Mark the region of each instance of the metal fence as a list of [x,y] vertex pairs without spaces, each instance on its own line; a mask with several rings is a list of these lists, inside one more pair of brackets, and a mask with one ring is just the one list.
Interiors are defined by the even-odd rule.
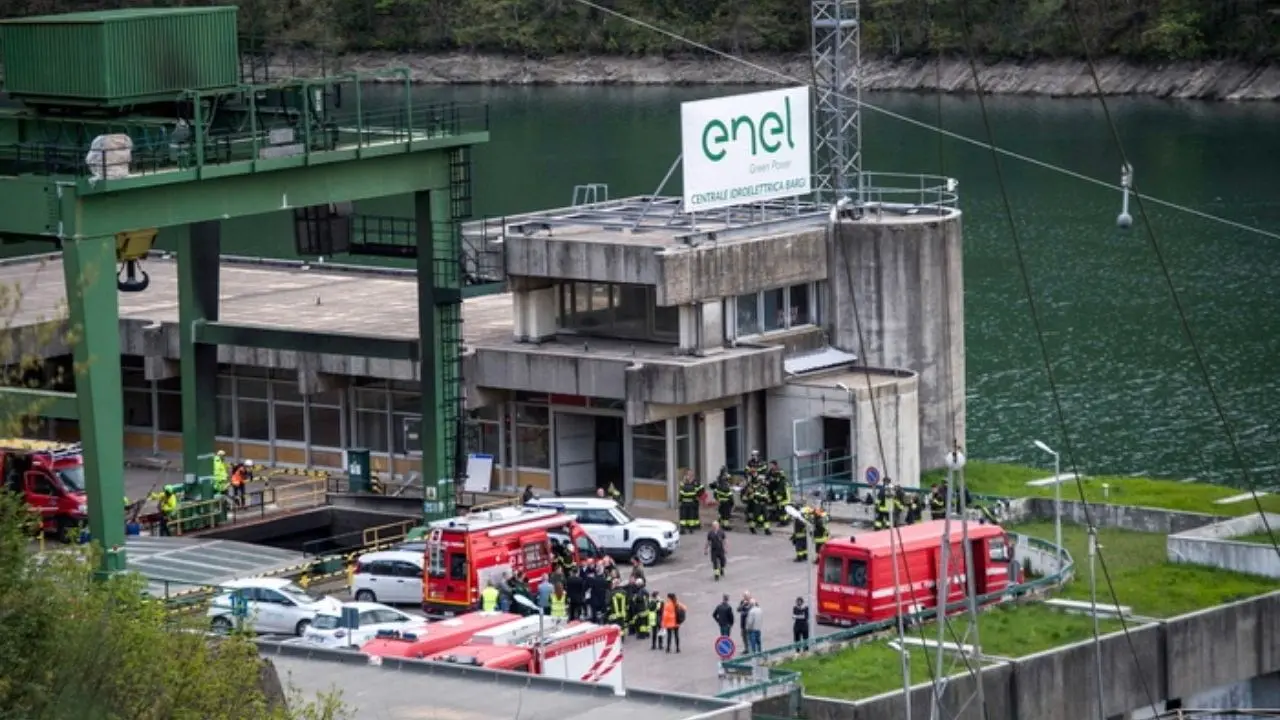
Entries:
[[[829,651],[848,645],[856,645],[897,631],[896,619],[861,625],[810,640],[806,643],[792,644],[766,649],[759,653],[749,654],[723,663],[722,690],[717,697],[747,700],[764,698],[800,687],[800,673],[772,666],[779,661],[824,649]],[[1040,594],[1061,586],[1074,575],[1074,561],[1066,550],[1049,541],[1016,533],[1009,534],[1031,549],[1057,557],[1059,552],[1066,561],[1059,570],[1024,583],[1015,584],[1001,591],[977,596],[978,605],[992,604]],[[934,620],[937,616],[937,607],[903,615],[912,624]],[[967,609],[967,599],[946,605],[946,615]]]

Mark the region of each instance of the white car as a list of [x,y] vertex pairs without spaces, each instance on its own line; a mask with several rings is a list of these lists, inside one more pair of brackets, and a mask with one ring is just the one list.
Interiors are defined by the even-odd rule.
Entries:
[[356,568],[351,581],[350,592],[356,601],[419,605],[423,602],[423,569],[424,559],[422,553],[402,550],[390,550],[369,553],[358,558]]
[[680,534],[677,525],[669,521],[637,518],[618,505],[616,501],[603,498],[560,498],[533,499],[525,506],[555,509],[573,516],[599,548],[610,555],[626,559],[637,557],[646,567],[675,552],[679,545]]
[[246,605],[245,628],[258,633],[302,635],[318,613],[338,613],[342,602],[332,597],[318,598],[311,595],[288,579],[272,578],[253,578],[229,581],[220,586],[229,591],[214,598],[207,612],[212,631],[226,634],[238,625],[233,610],[233,594],[242,597]]
[[[366,602],[350,602],[342,605],[336,613],[327,612],[316,615],[312,622],[303,635],[304,642],[315,644],[330,648],[348,648],[357,649],[374,638],[380,630],[420,630],[429,623],[425,618],[413,616],[380,603]],[[346,609],[354,610],[358,615],[358,628],[352,629],[343,626],[341,614]]]

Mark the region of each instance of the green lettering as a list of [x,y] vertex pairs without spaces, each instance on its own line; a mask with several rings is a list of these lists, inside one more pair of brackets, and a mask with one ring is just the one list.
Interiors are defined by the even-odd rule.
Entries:
[[795,148],[795,144],[793,136],[793,123],[792,121],[790,99],[788,95],[784,99],[784,104],[786,119],[785,123],[788,146],[791,150]]
[[734,142],[738,140],[740,130],[745,126],[748,136],[751,140],[751,155],[756,156],[758,149],[754,120],[744,115],[733,119],[731,127]]
[[781,146],[781,142],[770,142],[770,138],[785,134],[789,130],[784,126],[782,118],[775,112],[768,112],[762,118],[760,124],[760,144],[767,153],[773,153],[778,151]]
[[[725,157],[726,151],[722,149],[712,150],[709,146],[709,142],[719,146],[729,141],[729,131],[721,120],[713,120],[706,125],[702,134],[702,149],[706,157],[716,163]],[[710,137],[713,130],[717,132],[715,137]]]

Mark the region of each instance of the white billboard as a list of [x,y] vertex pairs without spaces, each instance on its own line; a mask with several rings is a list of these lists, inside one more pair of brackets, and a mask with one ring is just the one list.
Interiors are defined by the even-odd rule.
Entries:
[[808,86],[792,88],[683,103],[681,109],[684,203],[685,212],[696,212],[810,193],[811,173],[810,93]]

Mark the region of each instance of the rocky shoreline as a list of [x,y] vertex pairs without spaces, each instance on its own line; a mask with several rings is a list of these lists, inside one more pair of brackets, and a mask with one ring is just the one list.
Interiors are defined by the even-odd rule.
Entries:
[[[338,64],[343,71],[369,71],[397,67],[409,67],[413,81],[425,84],[561,85],[685,85],[788,84],[773,72],[804,81],[811,76],[807,57],[749,56],[745,58],[761,70],[720,59],[583,56],[535,59],[497,55],[453,54],[431,55],[367,53],[342,56]],[[1241,101],[1280,100],[1280,66],[1222,61],[1139,66],[1122,60],[1104,59],[1097,64],[1103,90],[1110,95],[1139,95],[1163,98]],[[983,89],[991,93],[1081,98],[1096,93],[1084,62],[1075,60],[1046,60],[1026,62],[1003,61],[979,65]],[[940,61],[871,59],[864,63],[867,90],[972,92],[973,86],[969,64],[960,58]],[[273,72],[298,76],[320,75],[321,62],[315,57],[293,55],[274,58]]]

